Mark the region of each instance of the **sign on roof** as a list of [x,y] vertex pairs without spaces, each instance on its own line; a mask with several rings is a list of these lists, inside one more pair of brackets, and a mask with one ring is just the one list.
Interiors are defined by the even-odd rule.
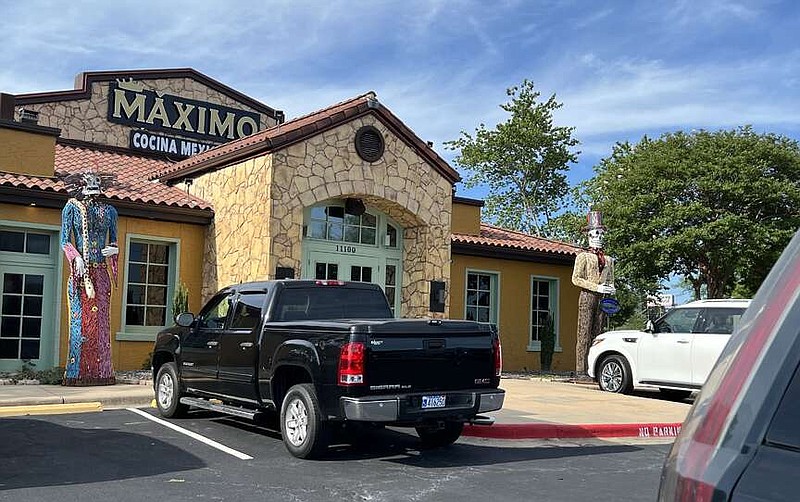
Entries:
[[213,142],[224,142],[246,136],[258,131],[260,118],[258,113],[251,112],[146,89],[142,83],[131,80],[122,80],[110,83],[108,99],[108,121],[150,130],[166,132]]

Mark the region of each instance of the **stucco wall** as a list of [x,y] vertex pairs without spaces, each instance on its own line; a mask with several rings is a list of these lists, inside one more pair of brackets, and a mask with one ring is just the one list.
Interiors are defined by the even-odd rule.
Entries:
[[[110,82],[94,82],[91,87],[91,99],[60,101],[48,103],[19,105],[15,107],[16,114],[23,108],[40,112],[38,125],[62,129],[61,137],[129,148],[129,134],[133,128],[126,125],[109,122],[107,118],[108,108],[108,98]],[[223,94],[189,78],[174,78],[172,79],[147,79],[137,80],[147,89],[195,100],[213,103],[239,109],[257,112],[251,108]],[[260,127],[264,129],[276,124],[275,120],[262,114]],[[171,136],[181,136],[180,131],[168,132],[157,132],[157,134],[167,134]]]
[[39,176],[54,176],[55,149],[55,137],[46,135],[11,129],[0,128],[0,171]]
[[464,204],[456,202],[453,204],[452,227],[452,232],[471,235],[480,235],[480,227],[481,207],[474,205]]
[[571,282],[572,265],[555,265],[453,254],[451,278],[453,292],[450,307],[450,318],[463,320],[465,313],[466,270],[469,269],[499,273],[499,299],[498,326],[502,341],[504,370],[515,371],[540,370],[540,352],[527,350],[530,336],[531,310],[531,276],[556,277],[559,282],[559,334],[559,341],[562,351],[554,354],[551,370],[556,371],[571,371],[575,369],[575,350],[577,326],[577,310],[579,291]]

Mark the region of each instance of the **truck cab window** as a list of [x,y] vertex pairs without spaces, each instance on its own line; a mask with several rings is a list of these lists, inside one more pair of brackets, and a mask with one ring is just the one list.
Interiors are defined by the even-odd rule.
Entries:
[[258,326],[261,320],[262,311],[266,295],[264,292],[245,292],[239,297],[231,323],[230,329],[246,329],[251,330]]
[[221,295],[211,302],[207,307],[200,315],[200,319],[198,325],[199,328],[214,329],[224,329],[226,319],[230,310],[233,298],[232,294],[226,295]]

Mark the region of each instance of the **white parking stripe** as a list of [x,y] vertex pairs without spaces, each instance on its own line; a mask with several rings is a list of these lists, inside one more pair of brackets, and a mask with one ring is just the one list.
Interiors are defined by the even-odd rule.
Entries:
[[184,434],[205,444],[243,460],[252,460],[253,457],[228,447],[194,432],[183,428],[149,414],[149,413],[143,411],[135,408],[127,408],[127,410],[135,413],[180,433]]

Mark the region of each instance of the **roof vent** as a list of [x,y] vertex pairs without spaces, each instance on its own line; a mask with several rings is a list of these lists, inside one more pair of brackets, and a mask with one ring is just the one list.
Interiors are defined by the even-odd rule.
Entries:
[[356,132],[355,141],[356,150],[359,156],[364,160],[368,162],[374,162],[380,159],[383,155],[385,146],[384,139],[380,131],[373,126],[363,126]]

